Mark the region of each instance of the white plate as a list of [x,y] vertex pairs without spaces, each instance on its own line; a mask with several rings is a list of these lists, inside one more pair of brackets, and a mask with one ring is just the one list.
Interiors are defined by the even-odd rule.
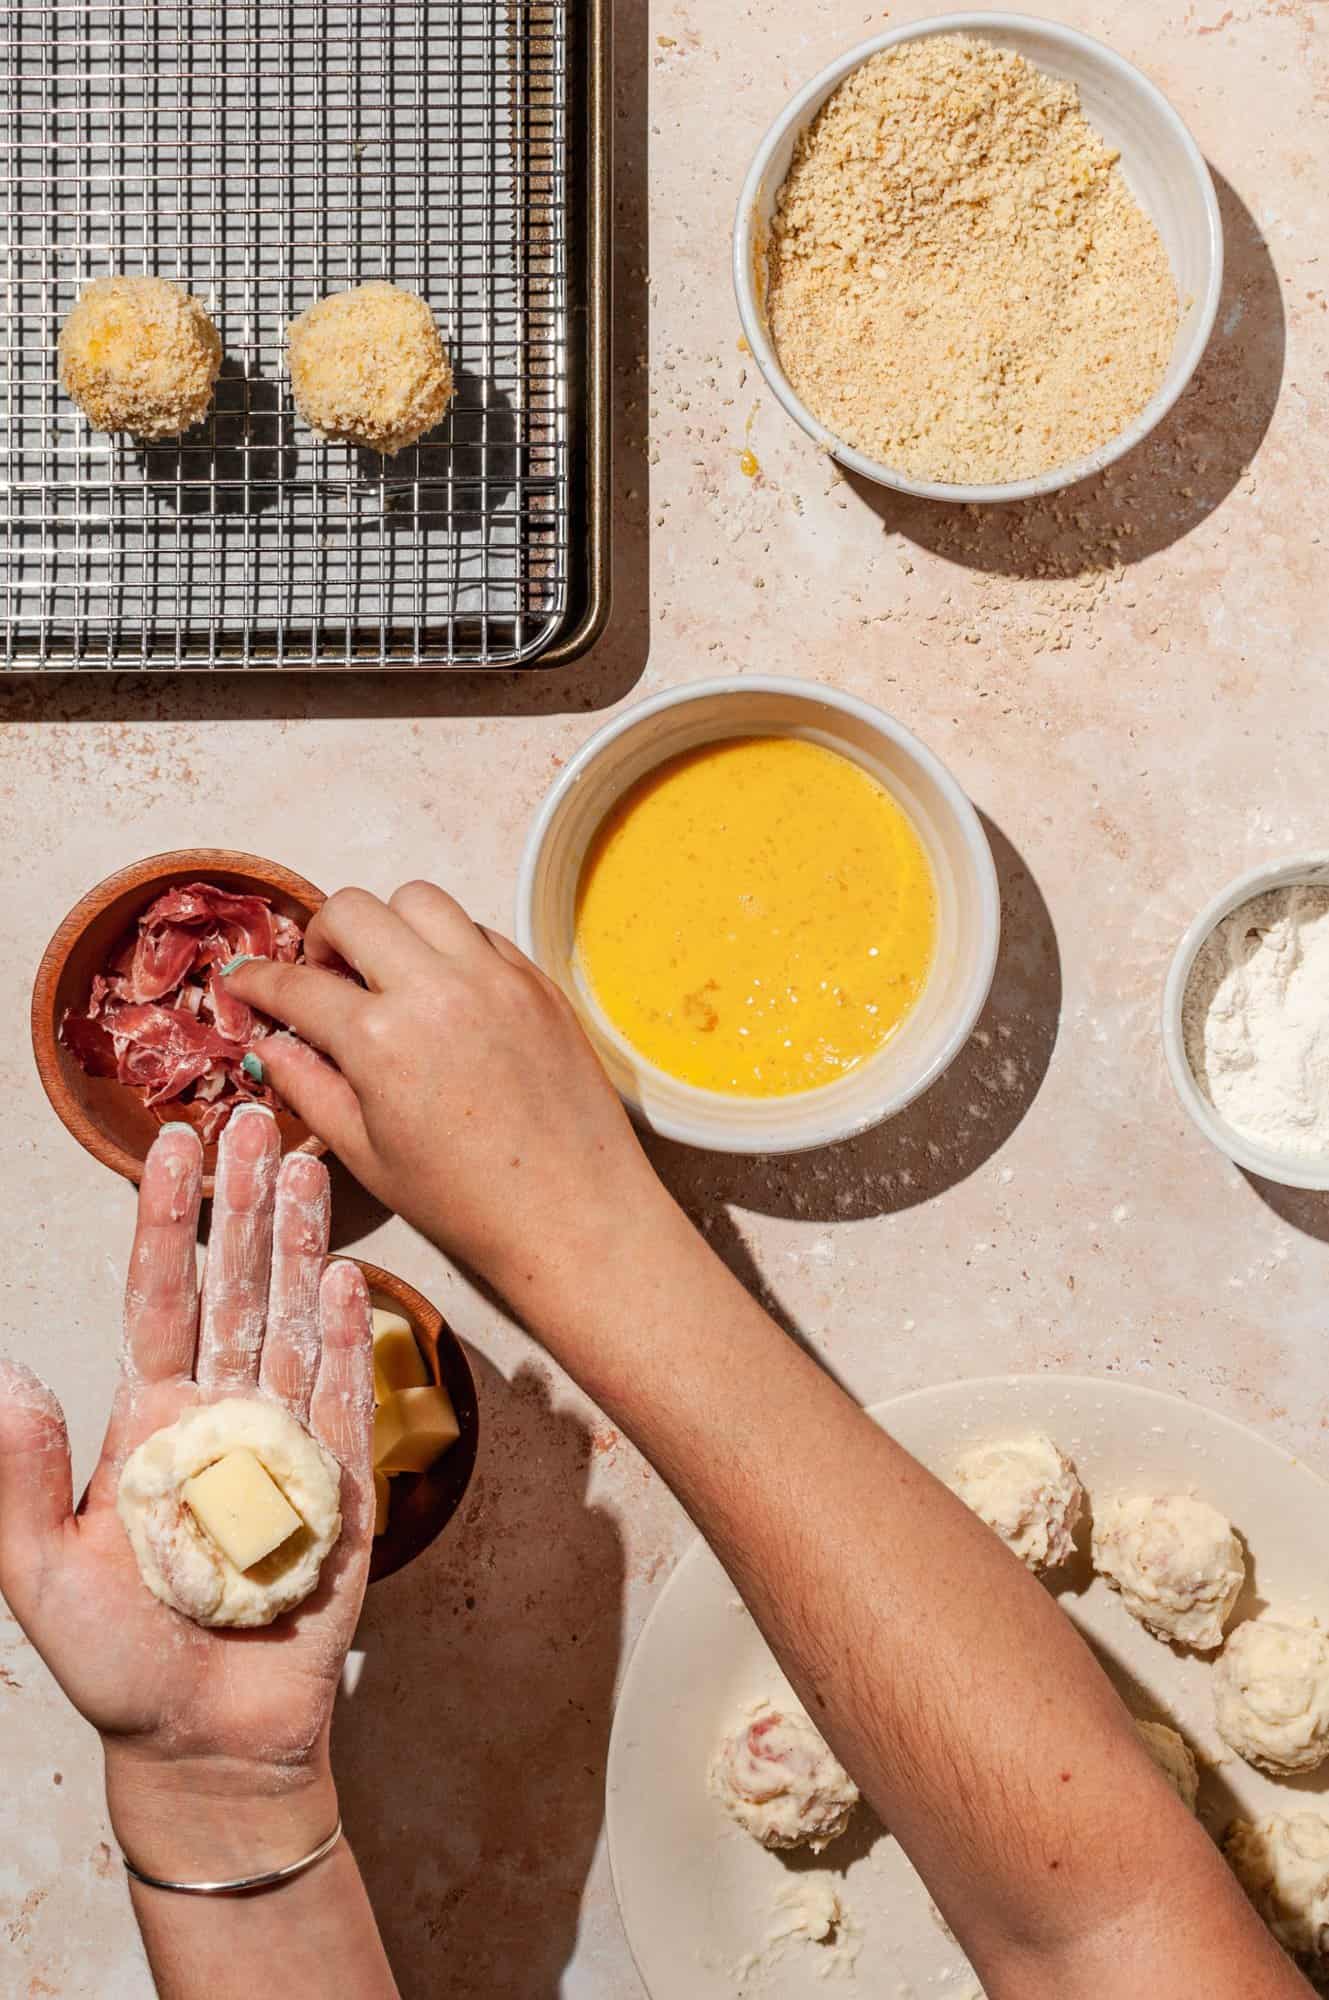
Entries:
[[[777,1898],[806,1870],[831,1877],[858,1932],[853,1986],[885,2000],[969,2000],[979,1989],[960,1952],[936,1927],[922,1886],[895,1842],[864,1820],[821,1857],[794,1863],[766,1851],[730,1822],[706,1791],[708,1763],[722,1735],[751,1703],[788,1686],[716,1558],[699,1541],[681,1561],[649,1617],[631,1660],[615,1716],[608,1766],[607,1829],[614,1883],[631,1949],[652,2000],[733,2000],[745,1992],[782,2000],[831,1991],[851,1969],[822,1947],[797,1937],[774,1951],[763,1950],[777,1916]],[[1329,1590],[1316,1555],[1329,1489],[1310,1469],[1242,1425],[1164,1394],[1111,1380],[1050,1375],[952,1384],[916,1392],[870,1412],[908,1449],[942,1476],[963,1447],[1043,1428],[1073,1457],[1092,1502],[1129,1489],[1191,1490],[1226,1511],[1249,1546],[1251,1579],[1237,1617],[1268,1603],[1304,1615],[1329,1614]],[[1223,1751],[1212,1727],[1209,1664],[1151,1639],[1081,1561],[1053,1579],[1059,1601],[1093,1643],[1135,1714],[1173,1720],[1202,1759],[1226,1760],[1202,1772],[1201,1815],[1216,1832],[1235,1814],[1295,1808],[1329,1783],[1322,1774],[1279,1786]]]

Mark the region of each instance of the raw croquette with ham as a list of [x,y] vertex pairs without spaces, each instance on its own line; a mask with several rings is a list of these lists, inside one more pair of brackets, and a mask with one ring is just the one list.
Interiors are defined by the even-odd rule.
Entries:
[[260,895],[233,893],[209,883],[197,882],[168,889],[144,911],[103,972],[95,975],[84,1007],[65,1012],[60,1037],[88,1074],[111,1077],[138,1092],[159,1117],[188,1120],[207,1144],[215,1140],[238,1102],[250,1100],[276,1107],[274,1092],[244,1068],[245,1054],[274,1029],[271,1021],[228,993],[219,969],[240,954],[295,963],[303,952],[302,928]]

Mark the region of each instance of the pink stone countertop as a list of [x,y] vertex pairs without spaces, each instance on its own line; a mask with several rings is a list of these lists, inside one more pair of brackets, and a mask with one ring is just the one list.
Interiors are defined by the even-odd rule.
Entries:
[[[833,1155],[756,1167],[660,1151],[661,1168],[722,1250],[865,1400],[964,1375],[1044,1368],[1120,1373],[1246,1418],[1328,1471],[1329,1201],[1254,1186],[1204,1146],[1171,1097],[1156,1030],[1160,985],[1178,931],[1214,889],[1257,858],[1327,844],[1323,515],[1329,478],[1329,215],[1320,131],[1329,92],[1328,19],[1312,0],[1098,0],[1042,8],[1109,40],[1167,91],[1215,166],[1227,233],[1228,276],[1215,339],[1195,385],[1157,436],[1112,476],[984,519],[869,492],[846,480],[783,418],[742,353],[729,292],[727,226],[740,177],[763,129],[791,90],[846,44],[925,10],[766,0],[728,10],[624,0],[617,10],[616,611],[595,658],[554,678],[16,682],[0,691],[0,836],[7,859],[3,1181],[10,1246],[0,1271],[0,1346],[34,1357],[67,1402],[79,1471],[90,1464],[111,1384],[132,1195],[78,1150],[49,1114],[30,1065],[27,980],[53,924],[88,884],[139,854],[200,841],[267,852],[329,887],[435,874],[487,921],[506,924],[523,829],[555,771],[612,705],[685,678],[749,669],[829,680],[885,705],[945,757],[991,822],[1007,908],[1002,963],[981,1032],[943,1085],[895,1124]],[[615,1910],[602,1838],[603,1766],[614,1692],[629,1646],[690,1529],[659,1481],[532,1345],[409,1231],[342,1186],[337,1236],[431,1292],[475,1350],[488,1435],[466,1516],[431,1557],[372,1593],[357,1692],[341,1706],[336,1746],[347,1820],[373,1888],[405,1994],[630,2000],[640,1993]],[[5,1994],[136,2000],[150,1991],[102,1806],[95,1749],[11,1621],[0,1615],[0,1908]]]

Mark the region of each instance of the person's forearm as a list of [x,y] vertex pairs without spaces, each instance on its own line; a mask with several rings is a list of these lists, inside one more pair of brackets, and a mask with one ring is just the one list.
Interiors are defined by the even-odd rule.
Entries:
[[515,1303],[556,1356],[658,1467],[726,1566],[807,1707],[917,1866],[996,1997],[1133,1993],[1146,1970],[1154,2000],[1195,1991],[1194,1968],[1226,1967],[1211,1995],[1304,1993],[1303,1985],[1259,1929],[1204,1833],[1176,1802],[1140,1748],[1122,1706],[1073,1627],[1045,1591],[962,1504],[885,1435],[758,1308],[670,1203],[624,1214],[619,1245],[583,1262],[581,1284],[517,1283]]
[[[273,1087],[366,1185],[496,1287],[668,1478],[734,1577],[813,1715],[920,1865],[996,1996],[1088,1995],[1223,2000],[1301,1990],[1135,1739],[1122,1710],[1068,1621],[985,1527],[876,1430],[768,1320],[694,1235],[654,1178],[567,999],[505,939],[481,931],[438,886],[412,881],[385,904],[361,889],[334,894],[309,924],[304,965],[243,961],[224,976],[238,997],[287,1024],[314,1046],[274,1035],[263,1045]],[[343,962],[363,975],[359,986],[327,969]]]
[[[323,2000],[332,1990],[356,2000],[395,2000],[397,1990],[353,1854],[344,1836],[323,1860],[283,1885],[234,1897],[197,1897],[147,1887],[130,1878],[131,1898],[158,1993],[169,2000],[252,2000],[255,1996],[280,1991],[284,2000]],[[283,1865],[313,1850],[338,1822],[337,1796],[325,1765],[316,1771],[244,1772],[215,1765],[188,1769],[161,1762],[146,1765],[108,1748],[107,1795],[117,1839],[139,1869],[167,1880],[227,1880]]]

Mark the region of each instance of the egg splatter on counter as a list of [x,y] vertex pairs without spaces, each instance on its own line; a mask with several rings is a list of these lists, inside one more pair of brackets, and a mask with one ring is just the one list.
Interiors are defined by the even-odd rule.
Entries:
[[641,778],[612,809],[589,848],[577,885],[576,942],[581,976],[605,1017],[640,1055],[680,1081],[720,1092],[765,1097],[793,1094],[830,1083],[868,1058],[891,1037],[919,999],[933,958],[937,896],[927,855],[907,812],[873,776],[845,756],[804,739],[774,736],[727,739],[676,756]]

